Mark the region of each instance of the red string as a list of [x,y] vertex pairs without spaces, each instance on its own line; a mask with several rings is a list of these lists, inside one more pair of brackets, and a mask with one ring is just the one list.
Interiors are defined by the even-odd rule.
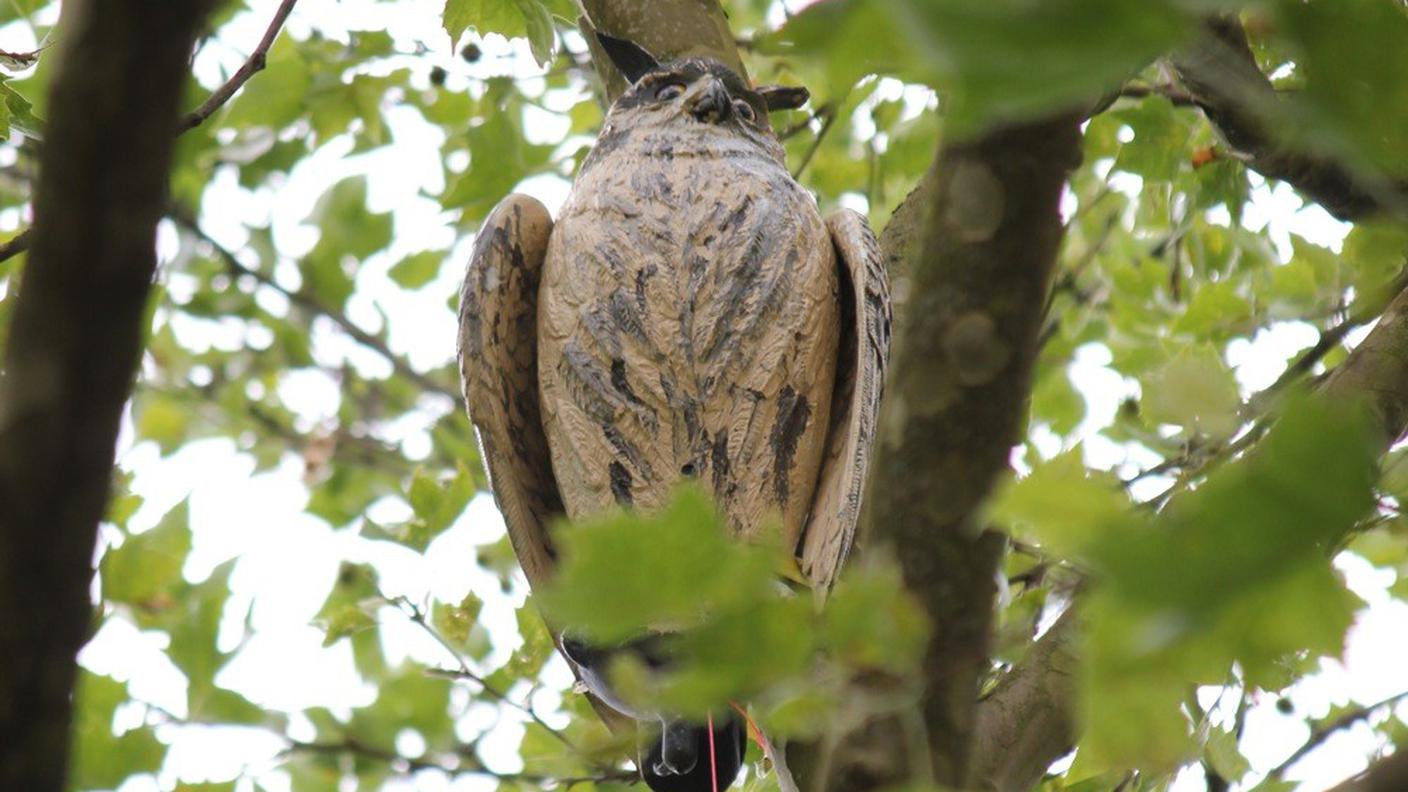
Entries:
[[719,788],[717,772],[715,741],[712,714],[710,713],[707,717],[709,757],[712,785],[713,792],[719,792]]

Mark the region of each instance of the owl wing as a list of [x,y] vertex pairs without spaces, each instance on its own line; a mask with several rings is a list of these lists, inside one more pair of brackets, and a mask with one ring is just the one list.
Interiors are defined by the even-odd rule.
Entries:
[[826,452],[809,516],[805,525],[800,555],[801,571],[814,588],[825,591],[833,584],[851,548],[859,516],[864,482],[874,440],[890,342],[891,310],[888,279],[879,245],[866,220],[853,210],[841,210],[827,218],[826,224],[837,255],[841,290],[841,333]]
[[536,330],[539,281],[553,223],[544,205],[530,197],[513,193],[495,206],[476,239],[461,293],[458,346],[462,386],[471,421],[475,426],[494,497],[504,517],[511,543],[531,586],[536,588],[549,577],[554,565],[554,556],[547,524],[564,513],[553,472],[540,412]]

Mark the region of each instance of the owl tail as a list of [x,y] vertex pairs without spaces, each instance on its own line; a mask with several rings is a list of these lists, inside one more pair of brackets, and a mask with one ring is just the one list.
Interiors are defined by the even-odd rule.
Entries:
[[721,723],[713,721],[702,725],[683,721],[665,721],[660,736],[650,747],[641,768],[646,784],[655,792],[721,792],[733,783],[742,765],[747,733],[741,720],[731,714]]

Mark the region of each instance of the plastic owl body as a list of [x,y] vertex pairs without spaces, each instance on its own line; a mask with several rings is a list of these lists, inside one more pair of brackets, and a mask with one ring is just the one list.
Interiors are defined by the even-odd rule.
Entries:
[[[807,96],[799,89],[754,89],[712,59],[689,59],[661,65],[636,45],[602,36],[601,41],[632,86],[613,106],[555,224],[539,201],[511,194],[490,214],[476,242],[461,296],[460,363],[466,400],[515,553],[533,587],[549,580],[557,559],[549,526],[564,516],[578,520],[617,506],[649,510],[661,506],[681,479],[698,479],[712,492],[738,538],[754,538],[768,525],[779,524],[804,576],[820,592],[830,588],[852,545],[890,340],[888,287],[877,243],[861,215],[844,210],[823,221],[811,196],[792,178],[766,116],[770,109],[799,106]],[[651,652],[649,636],[636,646],[612,649],[585,645],[559,626],[558,645],[600,706],[632,718],[661,721],[661,734],[641,762],[642,774],[657,792],[700,792],[731,781],[741,762],[744,729],[729,713],[711,728],[627,708],[607,686],[605,670],[613,651]],[[706,745],[716,763],[699,762]]]
[[[615,504],[648,508],[662,506],[679,480],[697,477],[710,488],[738,536],[751,539],[770,518],[781,518],[784,541],[795,544],[811,505],[825,444],[837,356],[840,308],[835,253],[814,199],[791,178],[772,132],[744,119],[731,107],[718,122],[699,121],[692,110],[732,74],[706,61],[684,61],[644,78],[616,105],[553,228],[538,297],[539,383],[553,470],[569,516],[578,519]],[[653,95],[677,90],[678,99],[659,102]]]

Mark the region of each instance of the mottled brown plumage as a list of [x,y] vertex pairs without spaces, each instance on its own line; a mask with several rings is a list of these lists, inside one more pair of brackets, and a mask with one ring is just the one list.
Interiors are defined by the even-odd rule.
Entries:
[[[785,539],[795,542],[811,501],[827,428],[838,345],[839,300],[834,254],[813,199],[787,174],[780,147],[767,131],[744,123],[705,123],[694,120],[685,107],[713,78],[704,76],[673,102],[618,103],[559,216],[548,248],[539,308],[539,370],[545,426],[561,492],[570,517],[580,518],[614,504],[661,507],[680,479],[698,477],[710,485],[738,535],[751,538],[771,511],[782,516]],[[677,78],[664,72],[634,89],[646,93]]]
[[538,583],[550,572],[553,555],[545,522],[564,509],[575,520],[615,505],[658,507],[681,479],[699,478],[713,490],[737,535],[750,539],[776,517],[810,580],[829,587],[851,545],[888,345],[888,291],[875,239],[859,214],[842,211],[824,224],[810,195],[792,179],[767,121],[767,100],[714,61],[691,59],[651,71],[615,104],[554,225],[536,200],[511,195],[490,216],[476,245],[461,301],[461,365],[470,413],[479,430],[492,485],[530,582]]

